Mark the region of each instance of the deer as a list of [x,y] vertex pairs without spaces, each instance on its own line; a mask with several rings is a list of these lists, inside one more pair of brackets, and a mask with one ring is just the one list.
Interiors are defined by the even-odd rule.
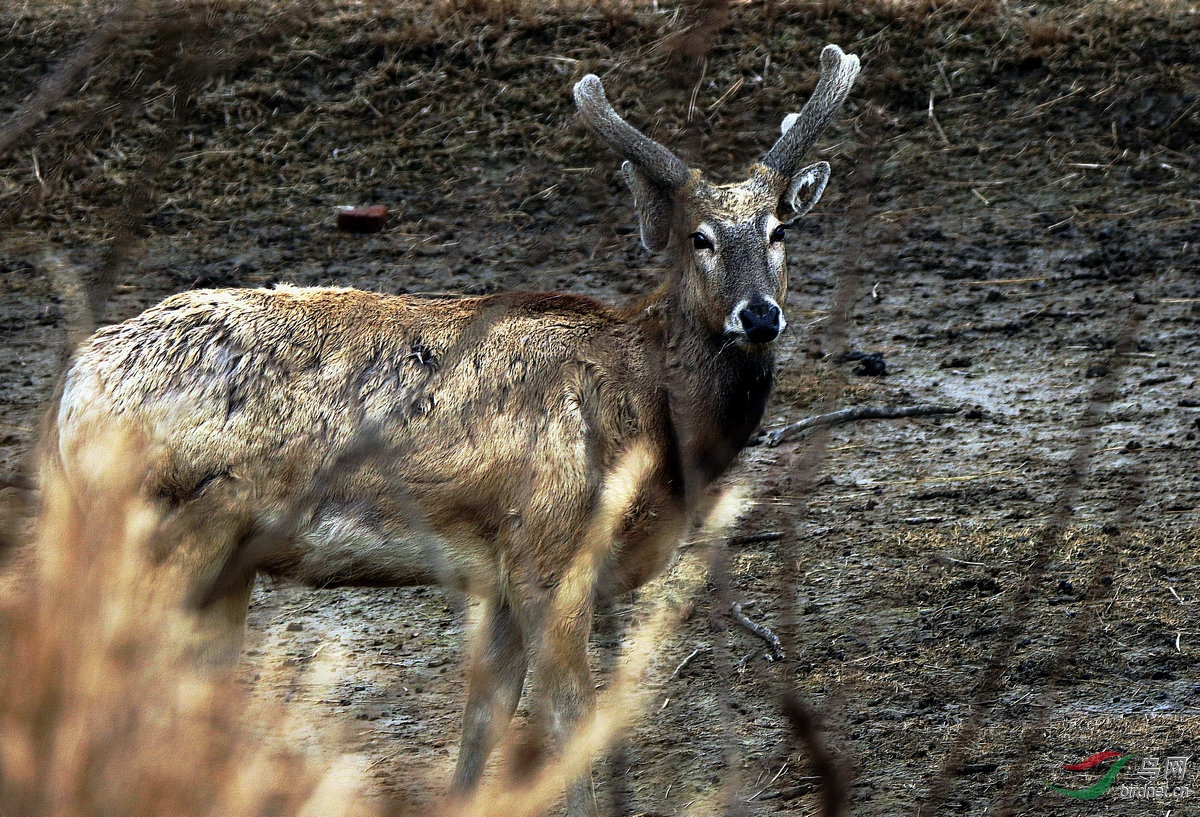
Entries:
[[[530,668],[541,696],[535,728],[560,747],[593,704],[587,653],[594,604],[637,588],[665,569],[711,492],[761,423],[775,374],[774,342],[787,327],[785,233],[818,202],[830,177],[830,164],[801,162],[841,107],[859,71],[859,59],[829,44],[821,53],[817,87],[800,112],[784,119],[781,136],[740,183],[716,184],[615,113],[594,73],[573,86],[579,118],[621,160],[645,249],[669,259],[656,289],[619,308],[578,294],[533,292],[436,299],[336,288],[215,289],[179,292],[130,320],[101,328],[75,350],[42,440],[42,472],[64,480],[83,505],[105,478],[88,453],[115,428],[145,440],[142,491],[175,527],[147,562],[148,581],[170,584],[194,610],[197,636],[237,653],[255,575],[264,574],[318,587],[441,585],[479,599],[469,652],[461,744],[450,792],[462,798],[477,790],[487,762],[518,705]],[[596,813],[588,774],[568,785],[566,811],[574,817]]]

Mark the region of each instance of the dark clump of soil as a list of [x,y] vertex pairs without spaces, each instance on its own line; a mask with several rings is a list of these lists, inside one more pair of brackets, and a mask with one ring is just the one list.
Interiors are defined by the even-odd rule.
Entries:
[[[47,0],[0,8],[0,441],[0,498],[7,509],[27,494],[27,457],[69,346],[72,315],[91,310],[99,323],[126,319],[171,293],[193,287],[333,284],[410,293],[566,290],[624,302],[651,288],[662,271],[639,247],[630,197],[611,157],[574,122],[570,86],[587,71],[599,73],[617,110],[698,166],[730,179],[758,158],[814,85],[818,50],[829,41],[862,56],[863,72],[844,114],[817,146],[834,177],[820,205],[790,237],[789,321],[768,428],[845,405],[939,403],[963,408],[957,415],[846,425],[746,454],[736,475],[754,499],[695,613],[662,649],[670,668],[689,659],[596,782],[602,804],[625,797],[636,811],[682,814],[735,796],[746,814],[813,813],[822,791],[781,707],[781,694],[794,690],[820,718],[857,814],[1076,814],[1078,804],[1046,787],[1085,788],[1102,775],[1061,767],[1113,746],[1155,759],[1195,754],[1200,728],[1200,683],[1195,679],[1200,412],[1200,204],[1195,193],[1200,147],[1200,17],[1188,2],[1029,3],[897,0],[706,4],[437,0],[414,2],[56,4]],[[256,590],[247,671],[256,695],[286,701],[311,722],[314,746],[341,736],[368,758],[376,793],[430,804],[440,796],[454,757],[463,700],[461,603],[436,589],[316,591],[267,584]],[[360,236],[335,229],[339,206],[387,206],[387,230]],[[594,663],[611,669],[630,599],[601,615]],[[729,618],[729,601],[783,637],[784,661],[765,661],[764,644]],[[62,286],[67,269],[90,285],[85,302]],[[1199,767],[1178,782],[1200,792]]]

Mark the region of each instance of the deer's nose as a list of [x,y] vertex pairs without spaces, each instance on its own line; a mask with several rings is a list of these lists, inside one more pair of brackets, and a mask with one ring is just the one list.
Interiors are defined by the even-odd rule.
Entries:
[[762,344],[771,342],[780,334],[783,328],[782,314],[778,304],[768,299],[758,299],[747,304],[737,313],[743,331],[748,341],[755,344]]

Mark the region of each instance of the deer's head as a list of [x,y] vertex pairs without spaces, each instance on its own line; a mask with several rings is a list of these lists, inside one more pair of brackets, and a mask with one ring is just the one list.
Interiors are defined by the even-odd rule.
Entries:
[[802,166],[800,161],[843,103],[860,68],[857,56],[844,54],[835,44],[822,50],[820,79],[813,94],[800,113],[784,118],[781,137],[740,184],[712,184],[668,149],[627,124],[612,108],[596,75],[587,75],[575,85],[575,102],[586,124],[624,160],[623,168],[634,198],[643,243],[651,252],[670,248],[681,259],[678,298],[687,315],[715,334],[754,347],[772,342],[787,326],[781,308],[787,288],[784,230],[817,203],[828,181],[831,167],[824,161]]

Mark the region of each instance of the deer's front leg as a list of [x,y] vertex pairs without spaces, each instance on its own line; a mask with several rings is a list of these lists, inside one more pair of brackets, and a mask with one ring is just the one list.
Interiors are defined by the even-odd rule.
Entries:
[[459,756],[453,782],[453,794],[463,795],[475,788],[482,774],[487,758],[512,718],[523,688],[527,667],[526,644],[511,607],[504,601],[487,600],[481,603],[468,671],[468,691]]
[[[566,610],[559,606],[546,625],[546,635],[539,661],[537,683],[545,696],[543,720],[549,738],[560,754],[564,750],[591,713],[595,695],[594,686],[588,663],[587,647],[592,615],[591,605],[587,602]],[[592,785],[591,767],[589,763],[577,778],[569,783],[566,794],[567,814],[571,817],[592,817],[598,813]]]

